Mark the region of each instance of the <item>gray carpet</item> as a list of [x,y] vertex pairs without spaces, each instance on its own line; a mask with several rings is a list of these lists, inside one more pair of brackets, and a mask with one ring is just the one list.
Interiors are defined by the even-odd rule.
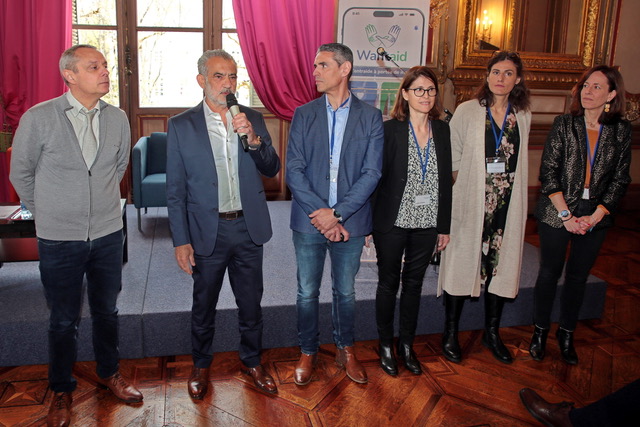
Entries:
[[[151,208],[142,218],[143,234],[136,229],[136,209],[131,204],[127,208],[129,244],[129,261],[123,268],[123,287],[119,299],[121,357],[136,358],[190,353],[190,316],[192,279],[178,268],[174,258],[165,208]],[[0,366],[10,366],[47,363],[47,335],[48,311],[40,282],[37,262],[5,263],[0,270]],[[297,346],[296,310],[296,279],[295,256],[288,225],[290,201],[269,202],[275,236],[265,245],[263,314],[264,318],[264,348]],[[363,260],[356,284],[357,307],[356,322],[356,340],[375,339],[375,294],[377,279],[374,250],[363,250]],[[505,306],[502,326],[526,325],[531,323],[533,290],[538,267],[538,249],[525,243],[519,296]],[[226,278],[218,306],[214,352],[237,350],[239,340],[235,301]],[[422,293],[418,334],[441,333],[444,320],[443,298],[435,299],[437,273],[434,267],[429,267]],[[580,319],[599,318],[604,306],[606,283],[592,275],[589,280]],[[327,261],[320,298],[321,343],[331,343],[331,291],[329,265]],[[483,323],[483,303],[480,298],[467,303],[461,319],[461,329],[480,329]],[[86,301],[79,333],[79,360],[93,360],[93,351],[91,345],[88,307]],[[552,320],[557,321],[559,307],[555,307]]]

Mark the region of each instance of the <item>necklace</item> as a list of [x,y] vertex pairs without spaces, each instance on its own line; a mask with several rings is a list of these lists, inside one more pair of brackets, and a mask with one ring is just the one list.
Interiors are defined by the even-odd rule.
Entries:
[[587,125],[587,127],[591,128],[595,128],[599,127],[599,122],[597,120],[594,122],[590,122],[585,116],[584,118]]

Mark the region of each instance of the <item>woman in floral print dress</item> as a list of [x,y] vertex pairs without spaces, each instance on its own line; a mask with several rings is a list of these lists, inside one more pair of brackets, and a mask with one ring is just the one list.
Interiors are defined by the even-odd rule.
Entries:
[[451,121],[452,168],[454,177],[452,219],[449,245],[443,253],[438,286],[438,295],[445,293],[445,329],[441,348],[446,358],[457,363],[461,361],[462,354],[458,339],[459,322],[465,299],[479,296],[483,285],[485,289],[485,331],[482,341],[502,363],[512,363],[512,357],[499,336],[499,325],[505,300],[517,296],[527,208],[527,150],[531,116],[529,109],[529,92],[524,83],[522,61],[516,52],[497,51],[491,58],[487,67],[487,77],[475,98],[458,106]]

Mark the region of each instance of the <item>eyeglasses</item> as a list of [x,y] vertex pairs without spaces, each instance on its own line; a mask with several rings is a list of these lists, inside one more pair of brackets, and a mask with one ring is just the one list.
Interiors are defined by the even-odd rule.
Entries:
[[409,91],[413,91],[415,96],[418,97],[423,97],[426,92],[430,97],[435,97],[437,94],[437,90],[435,87],[431,87],[427,89],[420,87],[416,88],[409,88],[405,90]]
[[520,58],[520,56],[519,52],[513,51],[497,50],[492,53],[492,57],[495,57],[499,55],[503,55],[507,58]]

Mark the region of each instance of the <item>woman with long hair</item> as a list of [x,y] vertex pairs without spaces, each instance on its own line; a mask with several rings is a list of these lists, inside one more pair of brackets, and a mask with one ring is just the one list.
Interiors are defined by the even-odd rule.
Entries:
[[458,106],[450,123],[454,182],[451,233],[451,243],[443,253],[439,276],[438,295],[444,293],[445,307],[445,328],[442,340],[442,352],[448,360],[458,363],[463,358],[458,339],[459,321],[465,299],[479,296],[484,285],[485,319],[485,330],[482,341],[499,361],[510,364],[513,358],[499,336],[499,326],[505,300],[516,296],[518,292],[523,243],[527,209],[527,149],[531,118],[529,92],[524,83],[523,65],[518,53],[498,50],[490,59],[487,66],[487,75],[475,98]]
[[574,87],[570,113],[556,117],[543,151],[540,170],[541,194],[536,210],[541,254],[540,267],[534,293],[534,330],[529,351],[534,360],[542,360],[545,355],[545,347],[558,280],[565,265],[565,256],[570,242],[569,256],[566,265],[565,281],[560,298],[560,321],[556,334],[563,361],[574,366],[579,361],[573,343],[573,336],[584,295],[587,277],[595,261],[608,229],[613,224],[613,215],[631,180],[629,173],[631,157],[631,124],[623,118],[625,104],[623,80],[619,72],[611,67],[600,65],[586,71]]
[[442,109],[438,95],[438,81],[433,71],[424,66],[415,66],[407,71],[399,88],[390,120],[384,123],[384,137],[385,141],[381,179],[375,194],[373,214],[373,236],[376,249],[379,280],[376,295],[376,319],[380,342],[380,365],[388,375],[397,375],[398,369],[393,347],[396,297],[402,278],[402,287],[399,309],[399,336],[397,350],[407,369],[416,375],[423,372],[413,350],[413,343],[417,325],[423,279],[434,249],[441,250],[448,246],[451,206],[451,156],[448,124],[439,119]]

